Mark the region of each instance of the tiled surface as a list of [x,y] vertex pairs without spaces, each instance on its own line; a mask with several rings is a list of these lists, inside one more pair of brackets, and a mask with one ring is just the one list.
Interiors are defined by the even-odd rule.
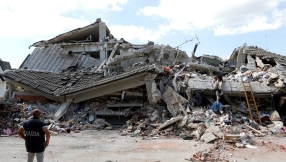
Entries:
[[76,72],[56,73],[39,71],[31,70],[25,70],[21,69],[5,71],[4,76],[13,80],[17,82],[21,83],[48,94],[61,96],[62,95],[69,94],[83,90],[101,85],[128,77],[145,72],[152,71],[155,69],[155,65],[148,65],[144,66],[139,66],[132,68],[128,69],[124,72],[114,75],[106,77],[103,77],[103,73],[94,73],[89,70],[85,69]]
[[69,55],[67,50],[63,49],[60,45],[52,45],[46,48],[35,48],[35,49],[31,55],[22,64],[20,68],[22,69],[26,68],[28,69],[45,71],[58,72],[68,68],[68,67],[75,66],[79,61],[78,67],[86,67],[86,68],[90,67],[98,62],[97,60],[93,58],[88,55],[77,54],[73,55]]
[[264,49],[253,46],[248,46],[248,48],[246,50],[245,54],[254,55],[260,57],[262,58],[260,59],[263,59],[272,58],[276,60],[279,64],[286,65],[286,56],[284,56],[277,54],[264,50]]

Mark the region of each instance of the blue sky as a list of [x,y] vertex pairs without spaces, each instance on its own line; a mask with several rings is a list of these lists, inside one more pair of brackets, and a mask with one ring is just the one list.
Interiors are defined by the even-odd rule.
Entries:
[[[257,46],[278,54],[286,55],[286,0],[241,0],[237,1],[231,0],[136,0],[57,0],[42,1],[36,0],[1,0],[0,5],[0,58],[5,61],[9,61],[13,68],[18,68],[27,55],[34,50],[28,48],[31,44],[40,40],[47,40],[67,31],[93,23],[97,18],[101,18],[107,25],[116,38],[123,38],[128,41],[135,44],[141,44],[146,43],[150,40],[158,44],[168,44],[175,47],[195,37],[194,33],[196,33],[200,41],[196,54],[198,56],[203,54],[216,55],[226,60],[235,48],[240,46],[244,43]],[[197,40],[183,44],[180,49],[185,51],[190,55]]]

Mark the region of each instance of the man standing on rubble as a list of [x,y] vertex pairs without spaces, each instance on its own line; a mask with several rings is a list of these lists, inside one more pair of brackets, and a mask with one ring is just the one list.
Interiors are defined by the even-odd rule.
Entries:
[[[45,149],[49,144],[50,137],[50,133],[45,123],[42,121],[40,119],[42,113],[37,109],[32,110],[32,118],[24,122],[23,126],[19,128],[18,132],[17,132],[19,136],[20,137],[25,140],[26,149],[28,153],[28,162],[33,162],[33,161],[35,154],[37,158],[37,162],[43,162]],[[25,135],[24,133],[25,130]]]

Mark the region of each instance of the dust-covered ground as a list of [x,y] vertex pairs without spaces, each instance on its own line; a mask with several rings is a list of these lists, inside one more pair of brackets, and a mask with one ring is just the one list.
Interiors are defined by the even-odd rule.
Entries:
[[[170,138],[168,139],[163,137],[155,139],[150,137],[138,137],[122,136],[118,135],[118,131],[87,131],[89,130],[76,133],[53,135],[51,137],[50,143],[45,152],[45,162],[77,162],[81,161],[88,162],[175,162],[186,161],[192,157],[194,153],[208,149],[213,147],[213,144],[207,144],[193,140],[184,140],[180,138]],[[285,161],[286,149],[286,142],[285,138],[269,137],[256,137],[255,140],[257,143],[257,149],[245,148],[226,148],[220,156],[230,161],[265,162],[281,162]],[[23,140],[18,137],[13,136],[9,137],[0,137],[0,162],[17,162],[26,161],[26,152]]]

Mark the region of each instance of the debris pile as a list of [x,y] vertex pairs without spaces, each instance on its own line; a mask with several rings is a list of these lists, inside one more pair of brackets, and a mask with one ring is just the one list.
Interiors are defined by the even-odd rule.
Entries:
[[[24,103],[16,103],[16,101],[12,102],[6,102],[2,104],[0,104],[0,120],[1,120],[0,124],[0,128],[1,136],[7,136],[15,134],[17,134],[17,131],[24,121],[28,120],[31,116],[31,111],[36,108],[31,106],[31,105]],[[51,109],[48,109],[48,111],[42,111],[42,117],[44,121],[48,124],[52,122],[53,117],[51,111]]]
[[[94,23],[60,35],[46,41],[40,41],[33,44],[36,50],[24,60],[19,69],[6,70],[2,76],[9,84],[16,85],[47,99],[48,104],[35,104],[19,106],[16,104],[1,108],[2,121],[1,131],[7,134],[15,133],[15,127],[29,117],[29,112],[34,108],[40,109],[46,114],[42,117],[48,125],[50,130],[55,133],[67,133],[93,129],[117,129],[120,124],[120,136],[139,136],[156,138],[165,137],[179,137],[185,140],[195,140],[207,143],[214,143],[214,149],[196,153],[190,160],[212,161],[225,160],[214,153],[215,149],[219,154],[228,147],[247,148],[253,148],[257,147],[253,138],[269,135],[284,136],[286,130],[284,126],[286,122],[285,98],[286,86],[286,57],[272,53],[257,47],[244,44],[240,47],[235,48],[229,59],[225,60],[213,55],[203,55],[196,58],[195,53],[199,43],[195,44],[191,59],[185,51],[181,51],[178,47],[174,48],[169,45],[159,45],[151,41],[141,45],[129,43],[123,39],[115,39],[101,18]],[[9,115],[2,115],[9,110]],[[13,94],[11,87],[9,94]],[[23,93],[22,95],[32,95]]]
[[49,129],[52,131],[59,133],[69,133],[72,131],[76,133],[79,133],[80,131],[89,130],[100,130],[105,129],[109,130],[113,128],[111,124],[105,121],[105,119],[99,118],[97,118],[94,112],[88,108],[81,108],[80,106],[72,105],[71,105],[67,112],[66,111],[65,115],[60,118],[58,122],[53,122],[53,123],[49,125]]
[[229,161],[227,157],[221,157],[220,155],[223,151],[225,149],[224,146],[218,143],[216,143],[209,149],[207,149],[203,151],[199,151],[195,153],[194,153],[192,157],[188,159],[184,159],[186,160],[194,162],[199,161],[210,161],[210,162],[214,161],[218,161],[227,162]]
[[20,126],[22,126],[23,122],[31,118],[31,113],[33,109],[37,109],[41,110],[42,114],[41,118],[48,126],[48,127],[53,134],[62,133],[69,133],[72,131],[76,133],[80,131],[94,129],[100,130],[101,129],[113,129],[112,125],[107,122],[101,118],[96,118],[96,115],[92,115],[92,112],[87,110],[80,110],[76,108],[72,105],[67,113],[58,121],[54,123],[54,115],[58,108],[58,106],[54,104],[41,105],[34,103],[29,104],[25,103],[7,103],[5,104],[0,104],[0,130],[1,136],[15,135]]
[[[171,113],[167,111],[166,107],[162,106],[155,106],[146,104],[143,108],[137,110],[135,114],[126,123],[121,129],[124,135],[130,134],[131,136],[144,134],[144,136],[157,137],[162,136],[168,136],[172,135],[179,136],[184,139],[193,139],[208,143],[223,139],[232,142],[237,140],[237,138],[242,138],[242,136],[255,137],[255,136],[259,137],[267,135],[272,135],[284,133],[284,127],[281,121],[264,120],[268,122],[263,123],[264,126],[260,125],[254,121],[252,121],[241,113],[240,112],[234,113],[230,111],[227,113],[220,114],[220,112],[215,112],[210,109],[206,109],[202,107],[197,107],[192,109],[187,112],[187,115],[181,115],[174,117],[170,117]],[[245,141],[240,141],[246,145],[247,138],[245,138]],[[274,111],[271,115],[276,114],[278,112]]]

